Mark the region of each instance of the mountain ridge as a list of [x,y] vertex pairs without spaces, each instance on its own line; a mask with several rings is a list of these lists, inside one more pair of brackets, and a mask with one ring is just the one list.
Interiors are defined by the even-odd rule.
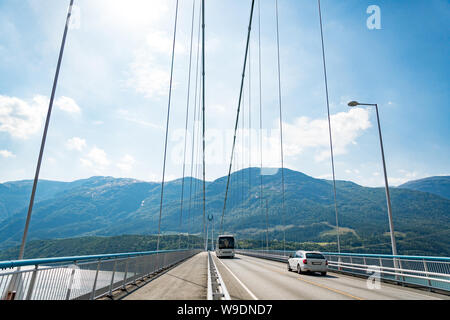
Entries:
[[[147,182],[134,179],[118,179],[110,177],[93,177],[88,179],[53,185],[47,181],[38,185],[36,202],[30,227],[29,240],[82,237],[87,236],[115,236],[125,234],[157,234],[160,201],[161,183]],[[288,240],[335,243],[335,218],[332,182],[324,179],[317,179],[293,170],[285,169],[286,212],[283,217],[281,198],[281,170],[272,175],[263,175],[263,197],[268,200],[268,221],[271,239],[282,239],[285,233]],[[364,187],[350,181],[337,181],[338,208],[342,238],[353,247],[384,244],[380,248],[388,250],[389,237],[385,235],[389,230],[384,189]],[[401,188],[391,188],[395,229],[407,239],[427,235],[427,241],[416,242],[410,246],[426,248],[439,237],[433,234],[441,232],[450,225],[450,200],[430,193]],[[256,239],[264,238],[266,229],[265,206],[259,197],[259,182],[261,177],[259,168],[250,168],[232,173],[227,209],[224,217],[223,232],[232,232],[241,238]],[[201,181],[193,178],[192,202],[190,202],[190,178],[186,178],[184,207],[180,229],[181,179],[166,182],[161,227],[163,233],[189,232],[195,234],[201,234],[203,221]],[[21,238],[29,195],[20,188],[20,196],[15,198],[15,203],[22,201],[22,208],[16,211],[4,213],[7,202],[11,208],[10,193],[5,193],[0,183],[0,216],[5,216],[0,225],[0,248],[16,246]],[[219,230],[223,207],[226,176],[206,183],[207,214],[214,215],[217,230]],[[439,252],[450,252],[450,245],[446,242],[441,246],[436,246]]]

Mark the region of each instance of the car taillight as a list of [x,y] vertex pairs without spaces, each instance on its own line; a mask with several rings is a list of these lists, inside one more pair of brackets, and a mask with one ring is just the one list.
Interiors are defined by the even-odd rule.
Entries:
[[303,262],[303,264],[307,264],[307,259],[304,259]]

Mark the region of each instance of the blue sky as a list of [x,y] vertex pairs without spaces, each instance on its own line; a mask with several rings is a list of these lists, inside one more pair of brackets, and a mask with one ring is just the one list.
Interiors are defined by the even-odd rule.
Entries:
[[[383,186],[381,160],[374,109],[349,109],[345,104],[351,100],[379,104],[389,179],[393,185],[428,176],[449,174],[449,96],[448,73],[450,4],[445,0],[419,1],[322,0],[333,131],[336,149],[336,177],[369,186]],[[147,0],[75,0],[76,18],[68,36],[40,178],[69,181],[96,175],[106,175],[156,181],[161,180],[175,1]],[[2,0],[0,4],[0,182],[33,177],[69,0]],[[317,1],[279,0],[282,80],[286,167],[320,178],[331,178],[318,12]],[[233,0],[208,0],[206,6],[206,71],[207,179],[226,176],[238,97],[250,6],[251,1]],[[280,167],[278,123],[275,1],[261,0],[262,96],[264,139],[264,166]],[[181,177],[184,127],[186,110],[192,0],[180,0],[167,173],[169,179]],[[247,79],[244,96],[244,117],[248,128],[249,106],[248,96],[251,92],[252,129],[259,128],[258,55],[258,13],[256,9],[251,44],[251,91]],[[239,142],[235,169],[259,165],[258,132],[253,130],[251,144]],[[378,5],[381,11],[381,29],[368,30],[366,22],[370,15],[366,11],[370,5]],[[189,127],[192,132],[195,76],[193,72]],[[196,29],[194,39],[193,71],[196,65]]]

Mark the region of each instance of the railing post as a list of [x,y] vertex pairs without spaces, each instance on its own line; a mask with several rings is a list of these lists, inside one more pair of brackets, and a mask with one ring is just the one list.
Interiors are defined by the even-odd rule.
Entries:
[[5,294],[3,298],[2,296],[2,300],[15,300],[18,292],[20,291],[20,285],[22,284],[22,280],[21,267],[19,267],[12,275],[8,285],[6,289],[5,290]]
[[128,271],[128,267],[130,258],[128,257],[126,261],[125,271],[123,283],[122,288],[122,290],[126,290],[126,283]]
[[95,296],[96,286],[99,272],[100,268],[101,260],[99,260],[97,266],[96,274],[94,280],[93,288],[91,293],[90,300],[93,300]]
[[383,266],[382,259],[383,258],[379,257],[380,272],[380,280],[383,276],[382,274],[383,270]]
[[[76,270],[76,268],[73,268],[71,272],[70,278],[69,280],[68,289],[66,295],[65,300],[69,300],[70,298],[71,293],[74,279],[75,274]],[[76,260],[74,263],[75,267],[76,265]]]
[[405,284],[405,277],[402,270],[403,270],[402,264],[402,260],[400,258],[398,261],[399,265],[400,273],[402,276],[402,286],[406,285]]
[[134,259],[134,267],[133,278],[134,276],[133,284],[136,285],[137,285],[138,267],[139,269],[138,261],[138,257],[136,257],[132,258]]
[[[424,270],[426,273],[426,277],[429,278],[428,271],[427,263],[425,259],[423,259]],[[429,289],[429,291],[431,291],[432,285],[431,280],[428,279]]]
[[115,260],[114,264],[113,271],[111,279],[110,287],[109,292],[109,296],[112,297],[112,289],[114,281],[115,273],[117,264],[117,260]]
[[30,300],[33,292],[36,280],[38,269],[38,265],[35,265],[35,268],[32,275],[32,279],[31,277],[29,288],[27,293],[26,300]]

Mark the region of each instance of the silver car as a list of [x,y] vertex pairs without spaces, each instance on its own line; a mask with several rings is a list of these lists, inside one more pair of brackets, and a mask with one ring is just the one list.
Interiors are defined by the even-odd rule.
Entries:
[[324,256],[320,252],[312,251],[304,251],[300,250],[295,252],[295,254],[291,254],[288,260],[287,268],[289,272],[290,271],[295,270],[300,274],[304,272],[320,272],[322,276],[326,276],[328,269],[328,262]]

